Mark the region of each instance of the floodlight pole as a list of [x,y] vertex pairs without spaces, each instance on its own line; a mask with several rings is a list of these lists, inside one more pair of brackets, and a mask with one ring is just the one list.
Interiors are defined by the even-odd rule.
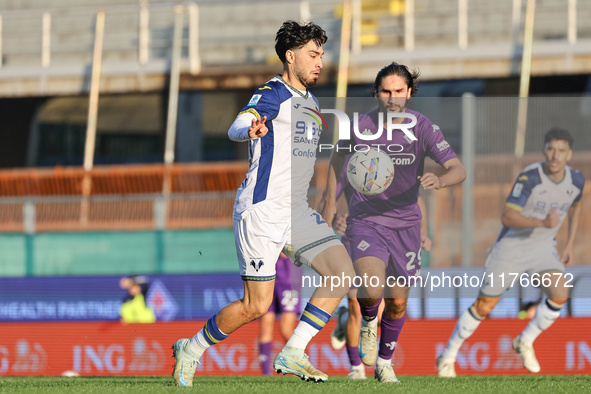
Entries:
[[[180,71],[181,52],[182,46],[182,35],[185,7],[181,5],[174,6],[174,22],[173,43],[171,61],[170,79],[166,134],[164,159],[165,167],[162,191],[162,198],[155,201],[155,227],[158,231],[166,228],[170,195],[171,191],[171,176],[172,164],[174,163],[177,119]],[[163,264],[160,260],[157,264]]]
[[196,3],[192,3],[187,6],[187,8],[189,23],[189,67],[191,75],[196,75],[200,73],[201,69],[201,61],[199,53],[199,9]]
[[88,200],[91,190],[91,179],[90,172],[93,167],[93,162],[96,138],[99,91],[104,34],[105,14],[104,10],[98,10],[96,17],[95,38],[93,58],[91,81],[89,101],[89,108],[87,124],[84,159],[83,165],[85,172],[82,185],[82,197],[81,214],[80,218],[82,226],[86,226],[88,217]]
[[414,0],[406,0],[405,4],[404,25],[405,23],[404,32],[404,44],[406,52],[413,52],[415,44],[414,13]]
[[301,21],[307,21],[311,19],[311,17],[310,6],[309,1],[301,1],[300,4],[300,17]]
[[42,17],[42,59],[41,63],[43,68],[47,68],[50,66],[51,54],[51,15],[49,12],[45,12]]
[[460,49],[465,49],[468,45],[468,0],[458,0],[458,45]]
[[139,24],[139,35],[138,56],[138,60],[140,65],[144,65],[148,63],[150,54],[149,53],[149,16],[150,18],[149,4],[147,0],[140,1]]
[[[348,80],[348,74],[350,51],[352,20],[352,4],[351,0],[343,0],[343,7],[341,31],[341,36],[338,68],[336,98],[337,98],[336,109],[344,112],[346,108],[346,100]],[[333,137],[333,143],[338,142],[338,132],[335,130]]]
[[527,2],[524,41],[521,72],[519,96],[518,115],[518,119],[515,148],[515,156],[520,159],[524,153],[524,149],[527,121],[529,87],[531,72],[532,46],[533,42],[534,17],[535,13],[535,0],[528,0]]
[[467,267],[471,266],[472,254],[473,208],[474,169],[475,147],[474,141],[475,127],[475,96],[471,93],[464,93],[462,100],[462,158],[463,164],[468,170],[466,173],[466,178],[462,185],[462,266]]
[[164,161],[167,166],[171,165],[174,161],[177,117],[178,105],[179,83],[181,52],[184,6],[178,5],[174,8],[175,15],[174,22],[173,44],[171,64],[168,108],[166,134]]

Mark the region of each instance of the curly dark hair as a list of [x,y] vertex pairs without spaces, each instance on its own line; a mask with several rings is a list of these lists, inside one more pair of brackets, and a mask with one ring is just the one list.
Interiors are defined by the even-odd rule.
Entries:
[[559,128],[553,127],[545,134],[544,141],[544,146],[549,142],[556,140],[564,140],[569,144],[569,148],[573,149],[572,148],[574,141],[571,133],[567,130]]
[[393,62],[392,63],[384,67],[379,71],[377,75],[374,83],[374,87],[372,91],[372,95],[377,98],[379,91],[378,90],[382,82],[382,78],[392,75],[396,75],[402,77],[407,85],[408,88],[411,89],[411,97],[415,96],[418,91],[419,84],[418,83],[418,79],[420,75],[420,71],[417,68],[416,70],[410,69],[406,66]]
[[307,22],[301,24],[292,20],[288,20],[281,26],[276,35],[276,39],[275,50],[282,63],[285,63],[287,50],[299,49],[306,45],[311,39],[319,46],[323,45],[327,40],[326,32],[319,26],[311,22]]

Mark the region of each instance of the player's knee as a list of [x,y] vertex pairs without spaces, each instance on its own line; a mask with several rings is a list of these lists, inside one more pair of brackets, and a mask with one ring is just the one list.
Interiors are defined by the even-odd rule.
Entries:
[[493,310],[496,305],[498,301],[497,299],[489,298],[479,298],[473,305],[476,312],[480,317],[486,317]]
[[245,312],[248,317],[251,321],[259,318],[265,315],[268,311],[270,304],[263,301],[259,301],[257,302],[251,302],[245,305]]
[[361,299],[366,298],[373,299],[381,299],[383,295],[383,288],[379,287],[368,286],[363,289],[361,297],[363,297],[359,300],[361,304],[366,305]]
[[550,302],[551,301],[556,304],[560,305],[564,305],[568,300],[568,298],[566,297],[553,297],[555,298],[550,298]]
[[390,318],[398,318],[403,316],[406,311],[407,302],[407,298],[391,298],[383,300],[386,304],[385,307],[385,311],[386,315]]
[[393,301],[393,307],[396,311],[401,312],[402,312],[406,310],[407,302],[407,298],[395,298]]

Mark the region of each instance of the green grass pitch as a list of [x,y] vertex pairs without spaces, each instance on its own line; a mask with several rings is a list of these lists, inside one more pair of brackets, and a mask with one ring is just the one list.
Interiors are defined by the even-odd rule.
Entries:
[[321,384],[303,382],[292,376],[254,377],[196,377],[192,388],[175,387],[171,377],[90,377],[72,378],[50,377],[0,377],[0,393],[145,393],[184,392],[215,394],[232,393],[244,394],[254,392],[258,394],[299,393],[339,394],[354,393],[366,394],[399,392],[412,393],[568,393],[591,392],[591,375],[577,376],[464,376],[453,379],[441,379],[434,376],[400,376],[401,384],[380,384],[371,377],[364,381],[352,381],[345,377],[330,377],[328,382]]

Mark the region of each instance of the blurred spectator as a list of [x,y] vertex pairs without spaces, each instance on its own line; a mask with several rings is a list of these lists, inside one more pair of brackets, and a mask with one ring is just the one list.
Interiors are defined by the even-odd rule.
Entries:
[[540,301],[540,300],[536,301],[532,301],[527,303],[522,306],[521,310],[518,315],[519,320],[520,319],[532,319],[534,316],[538,305]]
[[152,323],[156,321],[155,313],[146,305],[145,298],[149,285],[147,276],[131,276],[121,278],[120,283],[120,287],[128,291],[120,310],[120,322],[124,324],[135,323]]

